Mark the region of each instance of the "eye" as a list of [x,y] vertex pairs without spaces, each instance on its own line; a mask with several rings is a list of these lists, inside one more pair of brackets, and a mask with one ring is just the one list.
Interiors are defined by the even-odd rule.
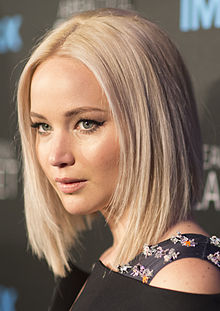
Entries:
[[82,128],[87,130],[93,128],[95,122],[92,120],[83,120],[78,123],[81,124]]
[[93,120],[83,119],[84,120],[80,120],[77,124],[76,128],[83,132],[90,133],[95,131],[101,126],[105,123],[103,122],[105,121],[101,122]]
[[37,123],[33,123],[32,122],[31,127],[37,129],[38,131],[38,133],[43,134],[48,132],[51,131],[51,126],[46,123],[35,122]]

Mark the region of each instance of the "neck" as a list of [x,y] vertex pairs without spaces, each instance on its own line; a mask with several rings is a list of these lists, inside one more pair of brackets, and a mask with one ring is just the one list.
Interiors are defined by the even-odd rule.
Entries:
[[[113,237],[113,242],[112,246],[105,251],[101,256],[100,259],[103,263],[104,264],[112,269],[114,269],[113,268],[111,264],[114,260],[121,240],[124,235],[126,226],[127,224],[127,219],[124,215],[117,224],[114,222],[110,220],[109,222],[108,220],[108,224]],[[103,216],[106,218],[104,214]]]

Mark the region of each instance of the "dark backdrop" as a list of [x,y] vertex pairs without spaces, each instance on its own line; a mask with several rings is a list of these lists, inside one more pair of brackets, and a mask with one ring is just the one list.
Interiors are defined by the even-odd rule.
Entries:
[[[35,42],[43,35],[45,31],[75,12],[102,7],[119,7],[127,9],[135,9],[167,31],[180,50],[190,71],[194,85],[197,99],[204,144],[204,171],[205,169],[203,198],[195,211],[195,217],[210,234],[220,235],[220,229],[219,225],[220,215],[220,126],[219,118],[220,112],[220,64],[219,60],[220,50],[220,0],[138,0],[134,1],[124,0],[119,1],[113,0],[98,1],[94,0],[51,0],[45,1],[23,0],[18,1],[12,0],[0,1],[0,128],[0,273],[0,311],[6,311],[47,310],[48,303],[54,283],[54,279],[45,262],[40,262],[28,252],[24,220],[22,187],[19,178],[19,156],[15,149],[16,141],[16,113],[14,96],[17,80]],[[91,265],[111,242],[111,235],[101,219],[94,226],[93,230],[85,235],[85,247],[77,257],[79,265],[89,270]]]

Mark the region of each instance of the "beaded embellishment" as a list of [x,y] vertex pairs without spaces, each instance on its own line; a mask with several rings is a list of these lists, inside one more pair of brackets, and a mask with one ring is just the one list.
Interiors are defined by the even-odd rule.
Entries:
[[136,276],[140,276],[142,278],[142,282],[144,283],[148,283],[149,281],[153,276],[153,270],[151,270],[147,268],[143,265],[141,265],[140,263],[136,265],[132,268],[132,272],[131,275]]
[[[210,254],[207,256],[208,260],[209,260],[219,267],[220,269],[220,251],[215,252],[214,254]],[[215,237],[217,236],[212,236],[210,239],[210,243],[220,248],[220,238]]]
[[[157,259],[163,258],[163,263],[166,264],[176,259],[180,253],[180,252],[176,251],[175,248],[168,248],[164,249],[160,246],[158,244],[156,245],[150,246],[144,243],[142,255],[143,254],[145,258],[152,256]],[[149,268],[144,265],[140,263],[133,265],[129,263],[122,266],[118,265],[118,271],[123,274],[129,274],[134,277],[137,277],[142,280],[142,282],[147,284],[150,283],[150,282],[154,275],[154,270]],[[195,247],[196,243],[195,243],[194,239],[191,240],[184,236],[183,237],[179,231],[176,236],[171,237],[170,240],[174,244],[178,243],[179,242],[182,246],[191,247]]]
[[218,247],[220,247],[220,238],[215,237],[217,236],[213,236],[210,238],[211,244],[213,244]]
[[163,256],[164,262],[168,262],[177,258],[177,256],[181,253],[177,252],[176,252],[174,248],[168,249],[164,249],[160,246],[157,246],[159,245],[149,247],[149,246],[145,244],[143,249],[143,253],[145,256],[146,257],[153,256],[153,254],[155,258],[162,258]]
[[191,247],[195,247],[197,243],[196,244],[194,239],[188,239],[188,238],[184,236],[183,237],[179,231],[176,236],[172,236],[170,239],[174,244],[179,243],[181,243],[182,246]]
[[[195,252],[189,248],[195,248],[198,244],[194,238],[189,238],[183,235],[178,231],[177,234],[166,241],[164,241],[162,245],[170,246],[169,240],[172,243],[170,248],[163,247],[158,244],[151,246],[144,244],[142,253],[135,257],[135,259],[124,265],[118,267],[118,271],[122,274],[124,274],[129,277],[134,278],[141,281],[145,284],[149,284],[158,271],[164,266],[173,261],[179,258],[185,258],[184,254],[190,254],[189,257],[194,257],[202,258],[202,256],[200,257],[198,255],[194,256]],[[210,246],[209,250],[216,250],[216,246],[220,248],[220,239],[213,235],[210,239],[208,238],[205,240]],[[207,259],[220,268],[220,251],[219,251],[208,254]],[[181,251],[182,247],[187,249],[183,252],[183,255]],[[200,246],[199,246],[196,252],[197,253],[199,252]],[[191,233],[191,237],[194,235]],[[208,239],[211,242],[207,242]]]
[[207,256],[208,260],[209,260],[219,267],[220,269],[220,253],[219,251],[213,254],[210,254]]
[[126,264],[122,266],[118,265],[117,267],[119,271],[121,274],[126,273],[127,273],[131,270],[132,266],[130,265],[126,265]]

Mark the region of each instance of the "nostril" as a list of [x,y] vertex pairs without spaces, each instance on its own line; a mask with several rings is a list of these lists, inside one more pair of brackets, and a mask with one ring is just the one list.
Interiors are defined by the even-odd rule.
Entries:
[[62,152],[58,151],[60,152],[55,152],[50,156],[49,161],[52,166],[55,166],[61,168],[68,166],[70,166],[74,164],[75,163],[75,159],[72,153],[73,152]]
[[62,163],[59,165],[57,165],[61,168],[65,167],[69,164],[66,163]]

